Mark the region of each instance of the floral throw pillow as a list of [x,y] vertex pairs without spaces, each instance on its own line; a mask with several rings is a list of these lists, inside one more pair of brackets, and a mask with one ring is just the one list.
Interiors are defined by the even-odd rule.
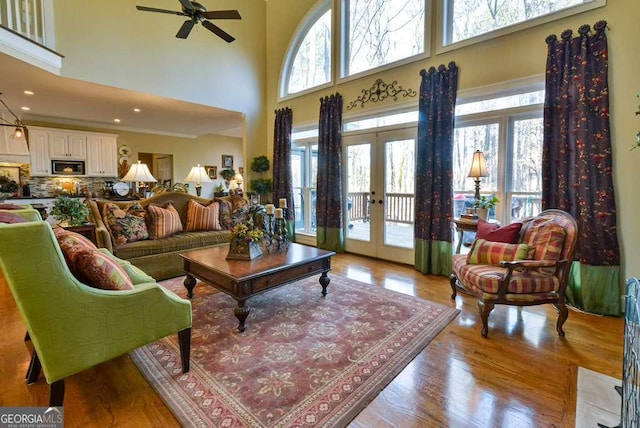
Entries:
[[149,236],[147,226],[145,222],[145,210],[139,202],[134,202],[133,204],[123,209],[112,203],[106,203],[103,208],[103,219],[108,228],[111,235],[116,246],[122,245],[128,243],[148,239]]
[[215,198],[214,200],[220,204],[219,221],[220,225],[223,230],[230,230],[233,225],[232,218],[232,213],[233,207],[231,202],[225,199]]

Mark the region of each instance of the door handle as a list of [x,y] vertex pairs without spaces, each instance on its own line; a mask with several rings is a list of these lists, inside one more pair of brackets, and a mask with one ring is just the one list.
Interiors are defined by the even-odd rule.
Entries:
[[383,200],[378,200],[379,205],[380,204],[383,204]]
[[375,199],[371,199],[369,202],[371,203],[369,204],[375,204],[376,203]]

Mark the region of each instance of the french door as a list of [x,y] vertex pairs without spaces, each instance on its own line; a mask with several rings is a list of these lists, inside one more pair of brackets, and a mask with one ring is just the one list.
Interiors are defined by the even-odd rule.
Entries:
[[345,249],[350,252],[393,261],[410,264],[414,264],[414,209],[416,128],[407,128],[398,130],[345,136],[343,139],[345,166]]

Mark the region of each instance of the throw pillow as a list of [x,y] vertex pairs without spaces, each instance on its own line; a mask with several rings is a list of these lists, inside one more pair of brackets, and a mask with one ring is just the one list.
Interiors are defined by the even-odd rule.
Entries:
[[501,261],[506,261],[525,260],[529,253],[529,246],[525,244],[513,244],[489,241],[482,239],[476,239],[467,257],[467,264],[487,264],[499,266]]
[[230,230],[233,225],[232,218],[232,213],[233,207],[231,202],[225,199],[215,198],[214,201],[219,203],[220,205],[219,221],[220,225],[223,230]]
[[508,243],[514,244],[518,243],[518,235],[523,224],[518,222],[506,225],[502,227],[495,223],[491,223],[481,219],[478,220],[476,239],[484,239],[488,241]]
[[92,251],[84,250],[77,256],[75,267],[76,267],[75,274],[78,279],[84,283],[95,288],[107,290],[134,290],[133,283],[125,271],[115,260],[101,252],[96,250]]
[[29,221],[24,218],[14,213],[8,212],[0,212],[0,223],[12,224],[19,223],[23,223]]
[[139,202],[135,202],[124,209],[119,207],[115,204],[109,202],[104,205],[103,210],[103,219],[111,235],[116,246],[125,244],[129,242],[133,242],[148,239],[149,235],[145,220],[145,211]]
[[59,244],[65,241],[69,241],[70,243],[79,245],[91,250],[97,249],[96,245],[89,239],[82,235],[78,233],[71,231],[66,230],[62,227],[54,228],[54,233],[57,239]]
[[565,237],[565,231],[563,227],[557,223],[547,219],[534,219],[534,223],[527,228],[523,237],[522,242],[535,249],[534,260],[549,260],[556,261],[560,259]]
[[221,230],[219,219],[220,204],[217,202],[213,202],[206,206],[204,206],[193,200],[189,200],[188,204],[186,226],[186,232],[198,231]]
[[9,203],[0,203],[0,210],[12,210],[25,209],[25,207]]
[[58,227],[53,229],[57,240],[57,241],[67,264],[71,272],[75,274],[77,258],[84,251],[92,251],[98,248],[87,238],[77,233],[65,230],[64,228]]
[[183,227],[180,219],[180,215],[173,205],[173,201],[168,201],[161,206],[152,203],[147,206],[149,218],[149,235],[150,239],[162,239],[183,231]]
[[134,285],[144,283],[156,283],[155,279],[148,275],[138,267],[130,263],[129,261],[118,258],[112,254],[105,248],[101,248],[97,250],[104,254],[108,257],[116,262],[122,267],[129,277]]

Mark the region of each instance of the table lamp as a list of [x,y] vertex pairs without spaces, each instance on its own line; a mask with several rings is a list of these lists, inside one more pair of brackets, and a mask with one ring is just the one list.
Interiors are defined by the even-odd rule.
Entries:
[[208,183],[213,182],[204,167],[197,163],[197,166],[191,168],[190,172],[185,179],[186,182],[194,182],[196,183],[195,187],[197,196],[201,196],[201,187],[202,189],[201,183]]
[[126,175],[122,179],[122,181],[127,182],[139,182],[137,191],[139,197],[141,192],[144,197],[145,182],[157,182],[157,181],[150,172],[146,164],[142,164],[139,159],[137,164],[132,164],[129,170]]
[[486,161],[484,154],[480,150],[476,150],[473,155],[472,163],[470,171],[468,177],[474,178],[475,184],[475,205],[477,209],[477,207],[480,200],[480,178],[488,176]]

